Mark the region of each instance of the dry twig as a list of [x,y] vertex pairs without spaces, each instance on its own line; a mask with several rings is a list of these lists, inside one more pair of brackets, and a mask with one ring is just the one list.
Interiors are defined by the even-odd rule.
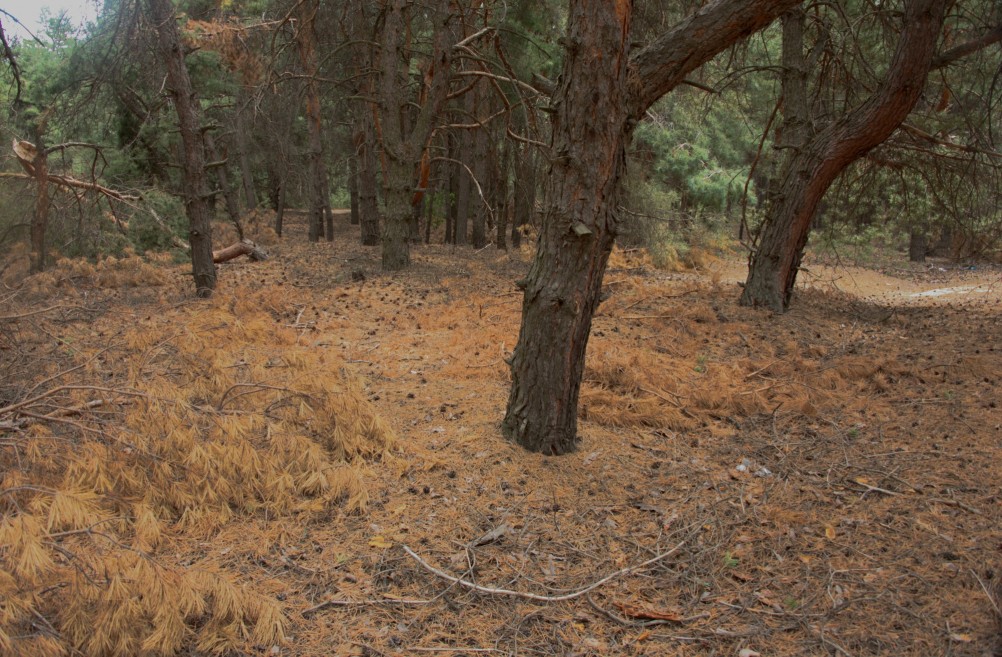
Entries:
[[483,586],[453,576],[429,564],[417,554],[407,545],[402,546],[405,552],[431,573],[460,586],[483,593],[516,597],[543,602],[557,602],[569,600],[579,597],[618,577],[628,574],[663,560],[675,553],[684,545],[684,541],[679,543],[671,549],[641,563],[618,570],[600,579],[585,587],[564,595],[551,596]]

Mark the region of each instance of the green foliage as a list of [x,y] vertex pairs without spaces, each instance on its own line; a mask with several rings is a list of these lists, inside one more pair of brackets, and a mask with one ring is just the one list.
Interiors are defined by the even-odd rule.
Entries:
[[188,225],[181,200],[173,195],[157,190],[148,190],[144,196],[145,207],[140,207],[135,210],[130,222],[129,235],[136,250],[141,253],[152,251],[169,251],[177,248],[174,242],[178,239],[186,240]]

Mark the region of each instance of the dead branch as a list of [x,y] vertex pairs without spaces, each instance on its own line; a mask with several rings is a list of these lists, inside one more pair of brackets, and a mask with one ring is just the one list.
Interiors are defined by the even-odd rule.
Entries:
[[[140,200],[139,196],[131,195],[108,188],[96,183],[92,183],[61,175],[49,174],[48,180],[64,187],[80,189],[96,192],[110,198],[121,201],[126,201],[130,200],[135,201]],[[28,180],[34,180],[35,176],[26,173],[6,172],[0,172],[0,178],[12,178]]]
[[[81,390],[87,390],[106,393],[114,395],[120,395],[146,397],[147,395],[141,392],[129,390],[83,385],[62,385],[51,389],[34,397],[0,408],[0,416],[2,416],[29,407],[38,402],[51,397],[57,393],[64,391]],[[52,419],[45,416],[37,416],[46,419]]]
[[244,255],[249,256],[252,261],[258,261],[265,260],[269,257],[266,252],[253,242],[247,239],[243,239],[235,243],[222,249],[213,252],[213,262],[218,264],[229,261]]
[[663,560],[680,550],[685,542],[683,541],[667,551],[659,554],[641,563],[618,570],[598,580],[587,586],[567,594],[551,596],[498,588],[482,586],[454,576],[436,568],[425,561],[407,545],[402,545],[404,551],[426,569],[439,577],[468,589],[487,594],[509,596],[544,602],[557,602],[569,600],[585,595],[611,580],[641,569]]

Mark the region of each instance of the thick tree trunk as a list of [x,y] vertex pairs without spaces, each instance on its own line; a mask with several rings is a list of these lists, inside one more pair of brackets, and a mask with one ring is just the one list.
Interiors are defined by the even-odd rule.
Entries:
[[788,308],[815,211],[832,182],[849,165],[888,138],[907,116],[921,95],[943,23],[945,0],[909,0],[902,23],[902,34],[887,76],[878,91],[860,106],[812,138],[793,158],[783,177],[780,192],[771,205],[760,238],[757,250],[752,254],[747,281],[740,302],[744,305],[765,307],[781,313]]
[[201,297],[211,296],[216,284],[216,271],[212,259],[211,224],[213,206],[206,179],[204,146],[202,142],[200,108],[191,84],[186,65],[173,5],[170,0],[145,0],[151,21],[157,32],[156,48],[167,69],[167,85],[178,116],[182,148],[182,190],[190,226],[189,237],[196,294]]
[[411,181],[412,168],[407,164],[408,158],[403,158],[399,161],[391,161],[388,172],[388,181],[384,186],[382,215],[384,219],[382,235],[382,268],[386,271],[397,271],[410,266],[410,220],[412,213],[411,199],[413,192]]
[[576,414],[586,345],[605,270],[618,226],[615,212],[628,139],[652,103],[683,81],[689,73],[738,40],[758,30],[798,2],[791,0],[719,0],[702,8],[631,57],[630,52],[632,7],[630,1],[571,0],[563,72],[552,102],[554,108],[550,172],[544,218],[536,257],[526,280],[521,329],[511,365],[513,383],[502,428],[506,436],[530,450],[561,455],[577,445]]
[[630,127],[627,88],[631,19],[629,4],[582,0],[572,1],[568,24],[568,42],[575,44],[566,51],[562,77],[551,104],[555,109],[552,136],[552,161],[544,226],[536,256],[526,280],[520,335],[511,364],[513,382],[503,427],[504,434],[530,450],[557,455],[572,451],[577,443],[577,406],[588,338],[606,264],[617,232],[618,220],[615,213]]

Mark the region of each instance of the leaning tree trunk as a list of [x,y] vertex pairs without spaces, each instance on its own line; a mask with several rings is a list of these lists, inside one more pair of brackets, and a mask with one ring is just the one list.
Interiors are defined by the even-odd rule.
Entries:
[[563,73],[552,103],[554,109],[548,195],[537,254],[526,280],[520,334],[511,363],[512,387],[502,428],[506,436],[530,450],[558,455],[573,450],[577,444],[576,415],[586,345],[603,275],[618,227],[616,209],[627,144],[636,124],[654,102],[683,81],[686,75],[738,40],[766,26],[779,14],[800,2],[793,0],[719,0],[704,7],[630,57],[631,3],[627,1],[571,0]]
[[748,276],[740,301],[744,305],[765,307],[781,313],[788,308],[815,211],[832,182],[850,164],[887,139],[905,119],[921,95],[943,23],[945,0],[911,0],[907,5],[900,39],[887,76],[875,94],[860,106],[809,140],[793,158],[783,177],[780,192],[772,203],[761,233],[757,250],[752,255]]
[[569,41],[575,45],[566,51],[561,81],[550,103],[553,108],[552,152],[559,155],[552,160],[544,224],[535,260],[523,285],[525,290],[520,335],[511,363],[513,381],[506,415],[502,425],[505,435],[532,451],[559,455],[574,450],[577,440],[577,404],[593,314],[598,302],[603,275],[619,224],[615,212],[629,134],[627,86],[631,17],[627,6],[621,13],[613,3],[584,0],[572,2],[568,23]]
[[156,48],[167,69],[167,85],[178,116],[182,148],[182,191],[190,227],[189,236],[196,294],[200,297],[210,297],[216,285],[216,272],[212,257],[211,222],[213,211],[212,199],[206,179],[204,147],[201,136],[200,108],[189,78],[172,0],[145,0],[150,18],[157,32]]

